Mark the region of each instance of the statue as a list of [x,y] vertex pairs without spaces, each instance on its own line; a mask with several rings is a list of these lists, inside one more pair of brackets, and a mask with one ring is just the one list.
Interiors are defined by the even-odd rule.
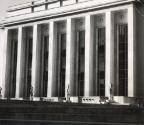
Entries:
[[0,86],[0,100],[2,97],[2,93],[1,95],[2,89]]
[[66,101],[69,102],[70,102],[70,91],[69,86],[68,84],[67,92],[67,96]]
[[33,100],[33,94],[34,96],[33,91],[33,86],[31,86],[30,91],[30,100]]
[[113,99],[113,93],[112,88],[112,84],[110,82],[110,101],[114,100]]

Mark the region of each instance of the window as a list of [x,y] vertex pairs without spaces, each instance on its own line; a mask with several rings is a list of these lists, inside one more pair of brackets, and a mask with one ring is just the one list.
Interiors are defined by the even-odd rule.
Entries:
[[97,66],[98,64],[97,69],[97,76],[98,80],[97,78],[98,90],[98,95],[101,96],[105,96],[105,29],[103,26],[102,28],[98,28],[96,29],[97,33],[97,47],[98,51],[97,64],[98,62]]
[[7,61],[7,68],[8,66],[7,73],[6,92],[6,97],[10,98],[14,98],[15,97],[16,83],[16,77],[17,61],[17,57],[18,41],[18,30],[16,29],[12,29],[8,31],[8,46],[7,50],[8,48]]
[[84,94],[84,78],[85,64],[85,31],[84,30],[82,31],[78,31],[77,34],[76,39],[77,37],[77,51],[78,51],[77,55],[78,59],[77,57],[78,61],[78,96],[83,96]]
[[127,24],[120,24],[122,25],[118,25],[118,44],[119,48],[117,49],[119,50],[118,55],[119,59],[118,60],[119,69],[118,67],[119,77],[119,96],[127,96],[128,86],[127,88],[128,84],[128,37],[127,39],[128,33],[127,28]]
[[43,44],[43,49],[42,50],[44,51],[43,55],[44,53],[43,58],[43,82],[42,85],[43,83],[42,87],[43,85],[42,90],[42,95],[40,96],[45,97],[47,96],[47,91],[48,77],[48,56],[49,42],[49,36],[47,35],[48,36],[43,36],[43,42],[42,40]]
[[58,90],[59,88],[58,92],[58,96],[60,97],[64,97],[65,95],[65,76],[66,62],[66,33],[58,33],[58,63],[59,61],[58,66],[58,71],[59,69],[58,75],[59,80],[58,82],[59,84],[58,87],[59,85]]
[[23,97],[25,98],[29,98],[30,94],[31,82],[32,78],[31,77],[32,70],[31,72],[32,66],[32,55],[33,39],[32,37],[33,29],[32,27],[25,27],[23,30],[23,37],[24,51],[24,55],[23,59],[24,57],[24,63],[23,61],[24,65],[24,86],[23,90],[24,89],[23,93]]

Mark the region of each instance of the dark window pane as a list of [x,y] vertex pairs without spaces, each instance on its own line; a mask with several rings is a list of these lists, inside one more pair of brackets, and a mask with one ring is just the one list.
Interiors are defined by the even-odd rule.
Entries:
[[127,31],[127,25],[125,24],[123,25],[119,25],[118,27],[119,35],[118,33],[119,48],[119,95],[122,96],[126,96],[127,94],[127,87],[128,71],[128,50],[127,45],[128,47],[127,34],[128,36]]
[[78,61],[79,59],[78,64],[78,94],[79,96],[83,96],[84,94],[84,72],[85,68],[84,70],[85,66],[84,68],[85,62],[85,31],[78,31],[77,35],[79,36],[77,36],[79,41],[77,41],[78,45]]
[[15,97],[16,83],[16,74],[17,62],[17,58],[18,40],[17,42],[18,36],[18,30],[16,29],[12,29],[8,31],[8,55],[10,55],[6,58],[8,58],[8,62],[7,62],[10,67],[7,72],[8,74],[7,73],[8,78],[8,82],[6,82],[6,94],[5,96],[9,98],[13,98]]
[[100,96],[104,96],[105,94],[105,28],[98,28],[97,31],[98,37],[97,41],[98,45],[98,72],[97,70],[98,74],[98,95]]
[[25,41],[24,40],[25,46],[25,59],[26,57],[25,62],[25,83],[24,87],[25,85],[24,89],[25,88],[24,92],[24,96],[26,96],[23,98],[26,98],[30,96],[31,81],[31,75],[32,61],[32,51],[33,47],[32,47],[33,45],[32,32],[33,34],[32,27],[27,27],[25,28],[24,29],[24,33],[25,31],[24,35]]
[[60,70],[57,75],[58,75],[59,79],[57,79],[59,86],[58,96],[63,97],[65,96],[65,75],[66,61],[66,33],[59,33],[58,36],[57,40],[58,44],[57,48],[58,46],[58,56],[57,60],[58,58],[58,62],[57,66],[58,70]]

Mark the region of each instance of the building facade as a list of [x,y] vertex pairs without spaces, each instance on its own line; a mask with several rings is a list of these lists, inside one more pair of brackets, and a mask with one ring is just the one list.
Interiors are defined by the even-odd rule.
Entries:
[[69,91],[71,102],[78,102],[79,98],[85,103],[98,103],[101,96],[108,97],[112,95],[114,100],[121,103],[128,103],[135,98],[144,98],[144,61],[143,57],[144,45],[144,37],[143,33],[144,29],[144,24],[143,9],[144,4],[142,1],[132,0],[53,0],[49,1],[45,0],[40,0],[9,7],[5,21],[2,22],[0,32],[0,48],[1,46],[0,55],[1,61],[0,70],[0,80],[1,94],[3,99],[7,98],[12,99],[29,99],[30,95],[36,100],[58,101],[67,96]]

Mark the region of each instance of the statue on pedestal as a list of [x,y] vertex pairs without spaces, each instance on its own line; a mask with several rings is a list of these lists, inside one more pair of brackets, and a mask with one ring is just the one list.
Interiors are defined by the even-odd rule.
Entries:
[[110,82],[110,101],[113,101],[113,93],[112,84]]
[[33,86],[31,86],[30,91],[30,100],[33,100],[33,95],[34,97],[33,90]]
[[70,102],[70,91],[69,84],[67,90],[67,95],[66,102]]

